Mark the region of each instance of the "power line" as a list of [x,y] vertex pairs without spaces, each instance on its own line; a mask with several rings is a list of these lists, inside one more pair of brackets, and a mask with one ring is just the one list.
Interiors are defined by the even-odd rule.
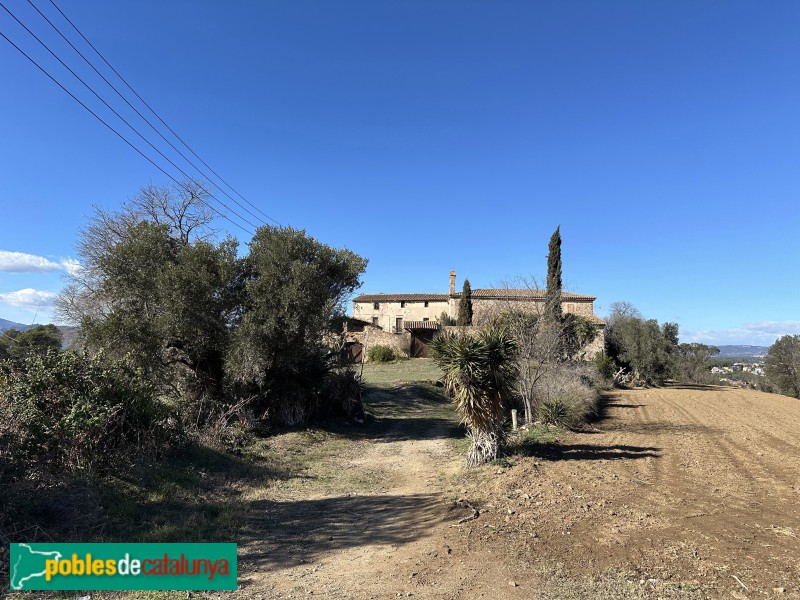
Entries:
[[110,63],[104,56],[58,6],[54,0],[48,0],[52,5],[113,72],[127,87],[169,131],[185,147],[222,182],[238,196],[262,215],[274,223],[280,226],[281,224],[252,203],[240,193],[229,183],[222,177],[188,145],[164,120],[151,106],[128,82]]
[[191,181],[197,186],[238,218],[257,230],[258,226],[254,224],[236,212],[196,181],[153,144],[121,115],[71,68],[46,44],[20,20],[0,1],[0,6],[65,68],[96,97],[124,123],[146,143],[171,165],[176,169],[186,178]]
[[240,203],[225,190],[218,185],[180,150],[133,105],[95,66],[52,21],[34,4],[32,0],[26,0],[34,9],[59,35],[93,70],[140,118],[176,152],[199,173],[202,177],[206,179],[224,194],[239,207],[257,220],[265,224],[262,218],[255,214],[245,206]]
[[[12,46],[40,70],[52,81],[93,116],[127,144],[129,146],[180,187],[189,192],[188,188],[164,169],[132,143],[107,122],[98,115],[82,101],[71,92],[36,61],[17,45],[0,30],[0,35]],[[250,231],[238,223],[234,221],[222,212],[202,199],[198,197],[198,200],[208,208],[246,233],[252,236],[254,232]]]

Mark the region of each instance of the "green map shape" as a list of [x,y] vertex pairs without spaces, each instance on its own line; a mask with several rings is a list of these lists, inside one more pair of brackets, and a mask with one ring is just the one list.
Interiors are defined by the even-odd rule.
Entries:
[[28,580],[40,577],[45,577],[45,562],[52,559],[59,560],[63,556],[58,552],[42,552],[33,550],[29,545],[20,543],[18,545],[18,555],[16,561],[11,565],[10,580],[10,586],[12,590],[20,590],[24,589],[24,583]]

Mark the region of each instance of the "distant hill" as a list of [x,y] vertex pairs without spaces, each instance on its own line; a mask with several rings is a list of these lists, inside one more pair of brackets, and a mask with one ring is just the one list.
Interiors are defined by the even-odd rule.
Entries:
[[32,328],[35,325],[27,325],[14,322],[0,318],[0,333],[1,333],[9,329],[15,329],[19,331],[24,331]]
[[[78,331],[78,328],[73,326],[64,326],[58,325],[56,326],[62,334],[62,349],[69,348],[75,344]],[[25,331],[33,328],[39,325],[30,325],[22,324],[0,318],[0,334],[5,331],[11,329],[15,329],[19,331]]]
[[748,357],[761,358],[765,357],[770,347],[747,345],[722,345],[717,346],[720,350],[719,357]]

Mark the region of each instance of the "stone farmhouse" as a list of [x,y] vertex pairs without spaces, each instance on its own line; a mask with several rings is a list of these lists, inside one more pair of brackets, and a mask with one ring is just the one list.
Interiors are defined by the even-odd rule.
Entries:
[[[390,346],[410,356],[427,356],[427,343],[440,328],[439,320],[443,312],[453,319],[457,317],[461,292],[456,292],[456,271],[450,271],[449,293],[417,293],[363,294],[353,299],[353,318],[348,321],[345,334],[353,358],[360,360],[360,353],[370,346],[378,344]],[[545,290],[531,289],[479,288],[472,290],[473,325],[481,325],[493,316],[511,309],[542,313],[545,303]],[[593,314],[593,304],[595,297],[567,292],[562,292],[562,311],[584,317],[600,327],[600,333],[594,341],[582,353],[588,356],[603,350],[605,322]]]

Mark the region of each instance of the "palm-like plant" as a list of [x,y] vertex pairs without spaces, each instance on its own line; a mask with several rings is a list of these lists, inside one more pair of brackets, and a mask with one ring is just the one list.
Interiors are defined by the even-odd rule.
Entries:
[[516,367],[513,359],[514,341],[505,328],[498,326],[489,326],[476,335],[443,332],[434,339],[431,345],[432,355],[437,364],[444,372],[443,380],[446,390],[453,400],[466,425],[472,442],[467,459],[467,466],[475,466],[495,459],[502,439],[502,426],[507,402],[511,397],[516,376]]

